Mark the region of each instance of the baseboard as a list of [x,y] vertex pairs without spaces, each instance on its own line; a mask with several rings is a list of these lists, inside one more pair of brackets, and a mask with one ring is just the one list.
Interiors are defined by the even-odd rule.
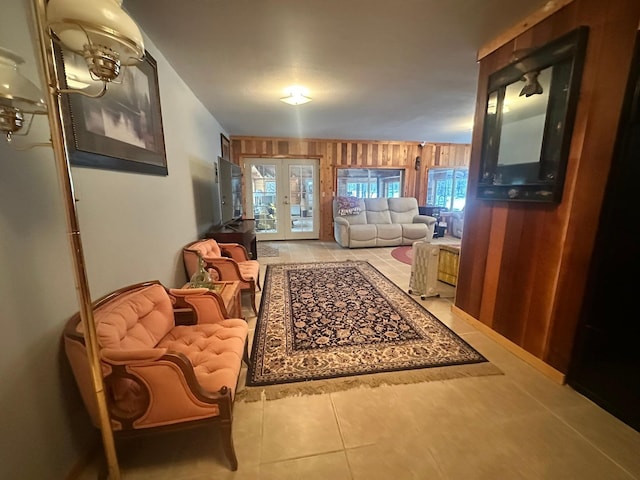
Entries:
[[559,371],[497,332],[454,305],[451,307],[452,313],[461,318],[508,350],[519,358],[527,363],[557,383],[562,384],[566,384],[566,375]]
[[99,450],[101,446],[101,442],[99,441],[92,442],[85,451],[81,453],[79,457],[73,465],[68,473],[65,478],[65,480],[77,480],[81,477],[83,473],[91,463],[95,457],[99,454]]

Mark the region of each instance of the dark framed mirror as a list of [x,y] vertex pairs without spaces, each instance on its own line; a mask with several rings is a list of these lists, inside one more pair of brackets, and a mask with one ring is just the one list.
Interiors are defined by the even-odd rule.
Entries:
[[490,75],[484,125],[481,162],[477,193],[478,199],[558,203],[561,199],[577,103],[588,35],[588,27],[580,27],[567,34],[539,48],[524,54],[504,68]]

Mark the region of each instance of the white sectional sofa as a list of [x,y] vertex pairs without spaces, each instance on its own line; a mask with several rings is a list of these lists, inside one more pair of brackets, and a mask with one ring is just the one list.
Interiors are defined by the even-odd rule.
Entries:
[[334,237],[337,243],[343,247],[354,248],[411,245],[416,241],[431,241],[435,230],[436,218],[419,214],[417,200],[412,197],[401,197],[399,198],[373,198],[369,199],[337,198],[333,200]]

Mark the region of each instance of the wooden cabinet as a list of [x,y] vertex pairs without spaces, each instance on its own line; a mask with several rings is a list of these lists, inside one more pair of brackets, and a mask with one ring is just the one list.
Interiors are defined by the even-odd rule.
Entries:
[[236,224],[219,227],[214,227],[205,234],[205,238],[211,238],[220,243],[237,243],[243,245],[246,249],[249,255],[250,259],[257,259],[257,247],[255,229],[255,220],[251,219],[245,219]]
[[442,281],[448,284],[455,286],[457,285],[457,280],[459,261],[459,255],[460,249],[458,246],[446,245],[440,245],[439,259],[438,264],[438,280]]

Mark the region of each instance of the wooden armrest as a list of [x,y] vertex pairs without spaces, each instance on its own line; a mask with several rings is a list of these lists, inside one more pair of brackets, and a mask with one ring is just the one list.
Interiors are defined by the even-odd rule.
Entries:
[[167,348],[151,348],[147,349],[125,350],[104,348],[100,350],[101,359],[112,364],[124,364],[128,365],[152,362],[160,358],[167,353]]
[[[174,308],[174,321],[177,325],[192,324],[217,323],[225,319],[227,314],[223,299],[218,293],[207,289],[170,289],[169,292]],[[187,290],[197,290],[199,293],[192,293]]]
[[[194,397],[200,401],[212,405],[218,405],[219,414],[230,418],[232,401],[230,387],[222,387],[217,393],[204,390],[197,380],[192,364],[186,356],[179,352],[168,352],[157,359],[142,363],[114,364],[110,374],[104,378],[108,393],[108,406],[111,418],[121,423],[124,430],[136,430],[138,421],[144,416],[152,418],[158,414],[165,417],[169,405],[163,396],[152,397],[151,392],[171,391],[173,399],[169,401],[174,405],[178,404],[189,405]],[[187,419],[179,418],[179,422]]]
[[242,275],[235,259],[224,257],[220,257],[213,259],[207,259],[207,268],[214,268],[218,273],[221,281],[247,281]]
[[229,256],[236,261],[240,262],[249,260],[250,258],[246,249],[243,245],[236,243],[219,243],[220,248],[222,249],[223,253],[228,253]]

